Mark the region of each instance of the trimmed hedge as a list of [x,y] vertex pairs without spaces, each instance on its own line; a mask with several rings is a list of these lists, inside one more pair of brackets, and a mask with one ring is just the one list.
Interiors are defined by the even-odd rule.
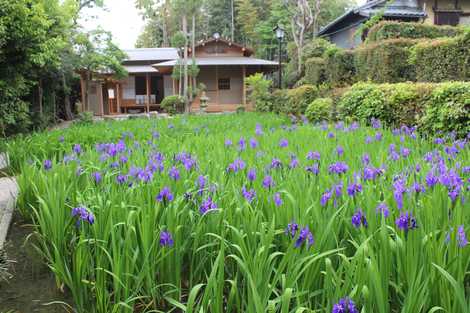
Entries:
[[367,37],[367,41],[372,42],[389,39],[403,38],[416,39],[426,38],[429,39],[434,39],[444,37],[454,37],[462,34],[462,29],[460,28],[449,26],[439,26],[426,24],[394,21],[382,21],[371,28],[368,33]]
[[308,59],[305,64],[305,75],[302,81],[308,84],[317,85],[325,82],[327,69],[326,66],[326,59],[318,57],[314,57]]
[[316,98],[307,108],[305,114],[306,117],[309,121],[314,122],[328,121],[332,119],[333,105],[333,100],[330,98]]
[[287,90],[287,109],[285,113],[289,113],[299,115],[304,113],[311,102],[319,96],[319,90],[316,86],[312,85],[305,85],[292,89]]
[[378,84],[366,83],[359,83],[352,86],[350,90],[343,94],[338,104],[340,118],[346,120],[358,120],[368,122],[373,118],[381,120],[390,126],[411,125],[419,125],[420,129],[429,133],[454,131],[460,136],[465,136],[470,130],[470,83],[462,82],[450,82],[441,84],[421,83]]
[[412,48],[418,41],[409,39],[391,39],[361,46],[354,51],[355,56],[354,61],[358,80],[366,81],[370,80],[379,83],[393,83],[409,81],[414,81],[416,78],[415,66],[409,62],[411,56]]
[[336,47],[329,49],[325,52],[325,74],[327,82],[332,86],[338,86],[349,85],[354,82],[356,73],[355,65],[354,60],[354,52],[350,50],[346,50]]
[[184,99],[182,96],[176,95],[171,95],[164,98],[161,103],[161,106],[167,113],[172,114],[180,113],[184,112]]
[[437,82],[457,80],[466,81],[470,80],[470,30],[463,35],[455,38],[436,40],[418,43],[413,49],[412,60],[416,69],[417,81]]

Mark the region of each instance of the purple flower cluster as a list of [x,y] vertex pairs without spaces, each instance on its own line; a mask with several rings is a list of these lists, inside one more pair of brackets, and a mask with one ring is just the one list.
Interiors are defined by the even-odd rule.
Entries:
[[163,247],[171,247],[174,245],[174,241],[170,232],[166,231],[162,231],[160,234],[160,245]]
[[366,217],[361,209],[358,209],[353,215],[351,219],[351,222],[354,227],[359,228],[361,225],[367,228],[368,225]]
[[347,172],[349,168],[347,164],[343,162],[337,162],[330,165],[329,164],[328,170],[330,174],[343,174]]
[[245,199],[249,202],[251,203],[255,198],[256,196],[256,192],[253,188],[249,190],[244,186],[242,188],[242,194]]
[[164,186],[158,195],[157,194],[156,201],[161,202],[169,202],[173,200],[174,198],[173,194],[171,192],[170,188],[165,186],[165,188]]
[[406,232],[412,229],[417,228],[417,224],[416,220],[412,215],[412,214],[408,212],[403,212],[405,213],[401,213],[399,217],[397,218],[395,222],[398,228]]
[[229,172],[233,172],[235,173],[239,171],[244,169],[246,165],[246,164],[242,159],[238,158],[239,159],[234,160],[234,162],[229,164],[226,171]]
[[203,201],[199,208],[200,213],[203,215],[211,211],[213,211],[217,209],[217,206],[215,202],[214,203],[211,197],[209,197]]
[[72,215],[72,217],[77,217],[77,226],[79,226],[81,221],[89,223],[90,225],[94,224],[95,218],[92,212],[90,211],[86,208],[82,206],[77,207],[73,208],[71,213]]
[[[297,248],[301,247],[303,243],[306,243],[308,248],[314,244],[314,238],[308,226],[304,226],[300,231],[296,241],[295,242],[295,247]],[[291,237],[293,240],[296,236],[299,229],[299,225],[293,221],[289,223],[285,231],[285,233]]]
[[356,308],[355,304],[352,299],[346,298],[341,298],[338,303],[333,305],[332,312],[333,313],[358,313],[358,311]]

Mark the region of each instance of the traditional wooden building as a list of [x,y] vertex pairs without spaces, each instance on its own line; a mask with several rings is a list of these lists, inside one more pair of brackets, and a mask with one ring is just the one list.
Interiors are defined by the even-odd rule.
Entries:
[[[85,84],[85,79],[82,78],[82,103],[85,104],[87,95],[88,99],[88,106],[84,105],[82,110],[92,111],[96,115],[108,115],[126,113],[148,112],[152,110],[159,110],[161,101],[168,95],[179,94],[179,81],[172,77],[172,73],[180,67],[183,62],[175,48],[151,48],[143,49],[124,50],[128,56],[123,65],[129,74],[126,78],[118,80],[113,79],[111,75],[94,73],[92,80]],[[209,100],[206,111],[213,112],[235,111],[239,106],[244,106],[248,110],[252,109],[246,98],[245,77],[258,72],[266,73],[277,69],[277,62],[254,58],[253,49],[216,37],[198,43],[194,51],[189,51],[188,67],[192,65],[193,59],[197,65],[199,72],[195,80],[195,85],[205,84],[206,89],[205,93]],[[200,94],[195,97],[191,107],[192,112],[199,110]],[[189,83],[193,84],[192,78]]]
[[369,0],[364,4],[349,10],[320,30],[319,35],[328,39],[340,47],[348,49],[353,48],[360,44],[363,40],[357,31],[369,18],[382,11],[384,19],[411,22],[421,22],[439,25],[470,25],[470,0]]

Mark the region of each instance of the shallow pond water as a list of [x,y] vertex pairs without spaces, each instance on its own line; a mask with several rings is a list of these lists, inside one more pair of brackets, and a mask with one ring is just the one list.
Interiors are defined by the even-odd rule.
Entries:
[[9,261],[8,271],[10,278],[7,280],[0,280],[0,313],[55,313],[72,312],[63,305],[57,304],[46,305],[54,301],[67,302],[68,297],[57,289],[54,277],[50,270],[36,251],[34,247],[31,239],[27,240],[28,236],[32,230],[31,226],[25,223],[17,216],[15,216],[8,235],[5,248],[7,257]]

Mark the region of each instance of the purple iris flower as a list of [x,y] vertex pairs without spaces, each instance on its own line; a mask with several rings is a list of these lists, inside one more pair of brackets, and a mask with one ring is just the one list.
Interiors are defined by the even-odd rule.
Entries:
[[386,219],[389,215],[389,210],[386,204],[382,202],[376,208],[376,213],[378,214],[382,214]]
[[329,139],[335,138],[335,136],[333,132],[329,132],[327,135],[327,138],[331,138]]
[[203,194],[204,189],[206,185],[206,178],[202,175],[201,174],[198,178],[196,183],[198,188],[198,194],[201,195]]
[[60,136],[58,140],[59,142],[63,143],[65,140],[64,136]]
[[254,138],[250,138],[250,146],[253,150],[254,149],[258,147],[258,141]]
[[307,154],[307,160],[320,160],[320,153],[316,151],[309,151]]
[[211,197],[208,197],[207,199],[203,201],[199,209],[199,210],[202,215],[206,214],[206,213],[217,209],[217,205],[213,202]]
[[420,184],[417,182],[415,182],[412,186],[412,190],[416,193],[421,193],[425,192],[425,190],[424,186]]
[[251,168],[251,170],[250,168],[247,174],[247,178],[250,182],[254,182],[252,181],[256,180],[256,170],[255,168]]
[[458,227],[457,237],[458,236],[457,238],[459,246],[460,247],[465,247],[468,243],[468,241],[465,232],[463,224]]
[[295,247],[298,248],[305,242],[307,243],[307,247],[309,247],[313,245],[314,243],[314,238],[307,225],[305,227],[301,229],[298,237],[295,243]]
[[80,144],[76,144],[73,146],[73,150],[76,154],[80,154],[82,151],[81,146]]
[[281,168],[282,167],[282,163],[280,159],[276,158],[273,158],[271,162],[270,168],[273,169]]
[[244,151],[246,148],[246,140],[242,137],[241,137],[238,143],[239,147],[239,149],[240,151]]
[[401,155],[405,158],[409,156],[410,152],[411,152],[410,149],[409,149],[405,147],[401,147],[400,150]]
[[373,118],[371,120],[371,124],[373,128],[377,129],[382,127],[380,120]]
[[368,225],[366,217],[363,213],[361,209],[358,209],[353,215],[351,219],[351,221],[354,227],[358,228],[362,225],[367,228]]
[[366,154],[363,154],[361,158],[363,165],[368,165],[370,162],[370,158],[369,154],[365,153]]
[[180,179],[180,173],[178,169],[174,166],[169,170],[169,174],[170,178],[171,178],[176,181]]
[[288,235],[292,238],[294,238],[299,228],[299,225],[293,221],[290,223],[289,223],[285,231],[286,235]]
[[269,189],[273,187],[274,186],[274,182],[272,177],[270,175],[266,175],[268,176],[265,176],[262,182],[263,187],[267,189]]
[[174,245],[174,241],[170,232],[166,231],[162,231],[160,234],[160,245],[163,247],[171,247]]
[[156,201],[161,202],[169,202],[173,200],[174,198],[173,194],[171,192],[170,188],[165,186],[160,192],[156,198]]
[[332,194],[331,190],[327,189],[322,195],[320,201],[321,206],[325,206],[330,199],[331,199],[332,195]]
[[416,220],[412,215],[412,214],[408,212],[405,212],[400,214],[399,218],[397,218],[395,222],[398,228],[405,231],[405,232],[412,229],[417,228],[417,224]]
[[52,161],[48,159],[46,159],[45,161],[44,159],[43,166],[46,171],[47,171],[51,169],[52,167]]
[[428,187],[432,188],[433,187],[440,182],[438,177],[434,175],[433,171],[430,171],[426,176],[425,180]]
[[273,197],[273,200],[276,207],[277,207],[281,206],[283,202],[281,197],[280,193],[275,193]]
[[259,124],[257,124],[255,130],[255,134],[258,136],[264,135],[263,134],[262,126]]
[[314,164],[310,166],[306,166],[305,169],[306,171],[311,173],[315,175],[318,175],[319,173],[319,165],[318,163],[314,163]]
[[87,222],[91,225],[94,224],[95,219],[93,213],[86,208],[82,206],[77,207],[73,208],[71,213],[72,215],[72,217],[78,217],[77,222],[77,226],[79,226],[81,221]]
[[407,190],[406,188],[404,179],[400,178],[397,178],[393,184],[394,192],[393,191],[394,198],[397,204],[397,207],[401,210],[403,207],[403,195]]
[[102,176],[100,172],[94,172],[92,173],[92,177],[93,177],[96,184],[99,184],[102,180]]
[[279,143],[279,147],[284,148],[288,147],[289,142],[288,141],[288,140],[284,138],[282,139],[281,139]]
[[117,174],[116,180],[118,184],[125,184],[123,183],[127,182],[128,177],[126,176],[128,175],[124,175],[120,174],[118,176]]
[[295,156],[291,156],[291,161],[290,159],[289,167],[290,169],[294,169],[294,168],[298,167],[299,163],[299,161],[297,157]]
[[244,185],[242,188],[242,194],[245,199],[249,202],[251,203],[255,198],[256,196],[256,192],[253,188],[249,190],[248,191]]
[[348,185],[347,190],[349,196],[353,197],[357,194],[361,192],[362,192],[362,185],[358,183],[355,182]]
[[338,156],[342,156],[344,153],[344,148],[341,146],[337,146],[336,151],[338,155]]
[[227,147],[228,147],[232,145],[233,144],[231,140],[230,139],[226,139],[224,144],[226,148]]
[[334,305],[332,309],[332,313],[358,313],[358,311],[355,306],[355,304],[351,299],[347,298],[341,298],[338,303]]
[[329,173],[331,174],[335,173],[336,174],[341,174],[346,173],[346,172],[348,169],[349,168],[347,164],[343,162],[336,162],[338,163],[334,163],[329,166]]
[[381,141],[383,136],[382,137],[382,133],[380,132],[376,132],[375,135],[375,140],[377,141]]

